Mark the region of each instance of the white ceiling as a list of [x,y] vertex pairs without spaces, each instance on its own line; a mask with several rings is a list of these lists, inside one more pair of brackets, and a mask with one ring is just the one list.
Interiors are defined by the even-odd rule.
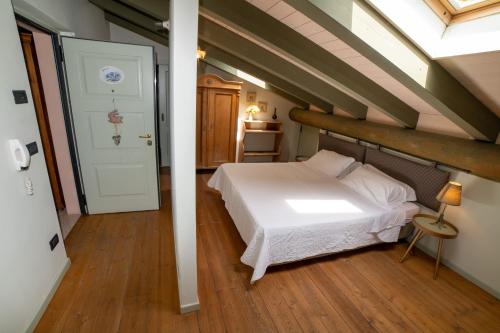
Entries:
[[438,62],[486,106],[498,116],[500,117],[500,52],[485,53],[461,56],[439,59]]

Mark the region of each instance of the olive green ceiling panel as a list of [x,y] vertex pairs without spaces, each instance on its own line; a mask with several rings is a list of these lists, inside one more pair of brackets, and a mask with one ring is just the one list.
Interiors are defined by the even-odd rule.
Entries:
[[367,107],[353,98],[320,79],[292,64],[271,52],[251,42],[237,34],[201,16],[199,22],[199,39],[228,53],[239,58],[245,62],[271,73],[313,95],[318,97],[327,102],[339,107],[352,115],[358,119],[366,119]]
[[[438,63],[423,54],[372,8],[365,3],[354,0],[283,0],[288,4],[314,21],[368,59],[417,95],[474,138],[489,141],[496,141],[500,129],[500,119],[463,86]],[[370,15],[374,21],[363,21],[364,24],[375,24],[373,31],[378,31],[382,26],[390,34],[397,36],[400,40],[404,41],[407,48],[413,52],[418,53],[420,58],[424,58],[427,65],[427,70],[425,82],[419,83],[406,72],[402,67],[411,65],[407,63],[396,65],[374,48],[380,36],[376,34],[371,35],[364,33],[362,39],[356,35],[352,20],[359,19],[351,14],[349,8],[360,7],[366,15]],[[393,59],[397,59],[401,54],[393,54]],[[408,57],[407,61],[412,61]]]
[[263,12],[254,6],[243,0],[200,0],[200,14],[211,19],[227,25],[234,29],[252,37],[274,49],[296,59],[307,66],[314,68],[316,72],[326,76],[333,85],[340,90],[346,92],[364,104],[383,112],[406,127],[415,128],[418,120],[419,113],[411,107],[359,72],[321,47],[289,27]]

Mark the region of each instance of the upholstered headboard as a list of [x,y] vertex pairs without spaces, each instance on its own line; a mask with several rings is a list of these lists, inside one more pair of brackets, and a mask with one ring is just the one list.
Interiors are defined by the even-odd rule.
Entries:
[[347,156],[353,157],[356,161],[363,162],[365,154],[366,147],[365,147],[353,142],[350,142],[336,138],[326,134],[319,134],[319,143],[318,150],[322,150],[322,149],[334,151],[340,154]]
[[449,173],[438,169],[432,166],[427,166],[399,157],[374,149],[367,148],[366,151],[364,163],[370,164],[392,177],[401,181],[409,185],[415,190],[418,202],[436,211],[439,210],[440,202],[434,199],[443,186],[448,182],[450,175]]
[[436,196],[449,179],[450,175],[449,173],[438,169],[433,166],[420,164],[413,161],[355,143],[336,138],[326,134],[320,134],[318,150],[326,149],[331,150],[344,155],[353,157],[358,161],[372,165],[394,178],[409,185],[415,190],[418,202],[427,207],[436,211],[439,210],[440,202],[435,199]]

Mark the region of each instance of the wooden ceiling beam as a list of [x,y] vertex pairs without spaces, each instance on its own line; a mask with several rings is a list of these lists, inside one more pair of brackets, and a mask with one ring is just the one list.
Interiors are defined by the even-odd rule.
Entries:
[[157,25],[162,21],[157,18],[153,16],[147,14],[134,8],[124,4],[118,1],[110,0],[89,0],[89,2],[95,5],[103,10],[127,21],[132,22],[146,30],[154,32],[160,30],[160,26]]
[[[293,85],[298,87],[312,95],[323,100],[330,104],[337,106],[353,115],[356,119],[365,119],[367,112],[367,106],[302,69],[292,64],[271,52],[231,31],[205,18],[200,16],[199,21],[199,39],[244,61],[239,66],[243,66],[250,64],[272,74]],[[275,85],[288,92],[287,88],[279,84]],[[211,54],[208,50],[206,54]]]
[[[275,93],[296,104],[304,108],[308,108],[310,104],[319,103],[323,106],[320,108],[327,112],[332,112],[334,106],[314,96],[263,70],[250,64],[247,64],[240,59],[210,45],[200,40],[200,46],[206,51],[208,55],[203,61],[212,66],[218,69],[226,72],[234,76],[238,76],[237,70],[240,70],[261,80],[265,81],[266,85],[265,89]],[[275,85],[278,84],[282,87],[285,86],[287,91]]]
[[271,73],[260,67],[239,58],[238,56],[221,49],[208,43],[203,39],[200,38],[200,44],[204,50],[206,50],[208,55],[220,61],[254,76],[264,81],[269,83],[283,91],[300,99],[301,100],[319,107],[326,112],[329,113],[333,112],[333,104],[304,90],[298,86],[286,80]]
[[418,157],[468,171],[478,176],[500,182],[500,145],[460,138],[417,130],[410,130],[388,125],[365,121],[358,121],[350,118],[307,111],[295,108],[290,111],[289,115],[292,120],[310,126],[333,131],[340,134],[356,138]]
[[[200,40],[200,45],[203,46],[210,56],[220,61],[225,62],[234,67],[244,71],[269,83],[273,86],[268,89],[303,107],[307,107],[310,103],[329,113],[333,112],[333,105],[330,103],[308,92],[289,82],[258,67],[244,61],[234,56]],[[153,27],[152,23],[156,20],[143,16],[133,15],[134,23],[128,20],[109,12],[105,12],[105,17],[108,21],[168,47],[168,34],[157,30],[151,31],[143,27]],[[118,10],[119,14],[126,16],[127,12]],[[114,5],[113,9],[116,11],[120,8]],[[137,22],[138,17],[141,21]]]
[[[201,37],[200,44],[209,49],[209,55],[221,61],[225,62],[264,80],[272,84],[275,92],[280,92],[282,96],[288,95],[291,100],[293,95],[296,101],[301,101],[300,105],[304,106],[304,102],[314,105],[329,113],[333,112],[333,105],[330,101],[333,99],[346,107],[346,111],[350,112],[355,116],[363,119],[366,117],[367,107],[332,87],[325,91],[328,96],[327,100],[320,97],[305,90],[293,83],[269,72],[257,65],[246,62],[236,56],[204,42]],[[161,15],[161,19],[153,17],[146,13],[151,12],[144,8],[136,6],[131,7],[128,0],[126,5],[120,1],[89,0],[105,11],[106,17],[109,21],[164,45],[168,46],[168,32],[163,30],[158,29],[157,22],[165,19],[165,15]],[[328,87],[328,85],[313,77],[314,81],[306,80],[302,80],[305,84],[313,86]],[[306,77],[308,74],[299,70],[291,70],[294,66],[291,65],[285,68],[293,74]],[[226,45],[229,41],[227,40],[222,43]],[[253,51],[259,52],[259,47]],[[288,74],[284,77],[289,78]]]
[[105,19],[108,21],[124,28],[156,42],[160,44],[164,45],[168,47],[169,43],[168,34],[164,33],[161,33],[157,31],[152,31],[142,27],[141,25],[137,25],[135,22],[131,22],[127,20],[108,12],[105,12]]
[[384,113],[407,128],[416,128],[419,113],[411,107],[359,72],[318,45],[284,24],[278,21],[244,0],[200,0],[200,15],[236,30],[248,37],[255,39],[276,51],[296,60],[308,68],[312,68],[315,75],[326,77],[329,84],[353,97],[362,103],[372,107]]
[[[427,58],[428,68],[425,82],[420,84],[403,70],[380,53],[365,41],[356,35],[352,28],[345,25],[346,20],[352,21],[356,18],[351,15],[348,19],[343,13],[338,2],[329,0],[284,0],[291,6],[313,20],[325,29],[333,34],[410,90],[470,135],[479,140],[494,142],[497,138],[500,128],[500,119],[484,105],[438,63],[431,59]],[[387,29],[393,29],[376,11],[367,5],[362,8],[378,22],[386,22]],[[345,0],[352,1],[352,6],[356,5],[354,0]],[[380,36],[373,36],[374,40]]]

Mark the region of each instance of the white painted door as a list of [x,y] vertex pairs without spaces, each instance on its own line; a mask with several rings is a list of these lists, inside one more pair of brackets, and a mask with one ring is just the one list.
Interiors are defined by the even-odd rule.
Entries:
[[159,114],[159,132],[160,140],[161,162],[162,167],[170,166],[170,131],[169,102],[169,98],[168,91],[169,87],[168,82],[169,76],[168,69],[168,65],[158,65],[158,92]]
[[154,77],[153,47],[69,38],[63,38],[64,58],[80,167],[89,214],[147,210],[159,209],[159,198],[155,130]]

